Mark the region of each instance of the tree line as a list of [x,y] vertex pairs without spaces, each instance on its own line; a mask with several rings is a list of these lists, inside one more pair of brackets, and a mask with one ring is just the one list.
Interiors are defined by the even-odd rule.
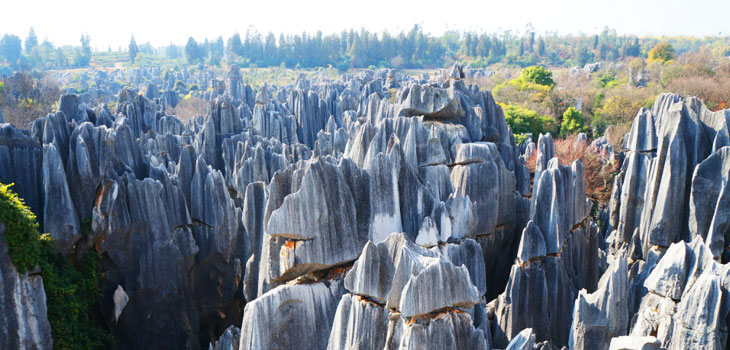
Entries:
[[[242,35],[237,32],[226,40],[221,37],[199,41],[191,36],[183,46],[173,44],[155,49],[148,43],[139,45],[133,36],[126,50],[131,64],[136,64],[139,55],[160,59],[183,59],[190,64],[205,64],[215,66],[234,63],[244,67],[264,67],[279,66],[307,68],[332,66],[341,70],[368,67],[422,68],[442,67],[457,61],[472,67],[484,67],[497,63],[520,66],[542,65],[567,67],[580,66],[597,61],[617,61],[632,57],[648,57],[649,52],[659,41],[668,42],[679,53],[698,50],[704,46],[730,56],[730,37],[720,36],[699,38],[687,37],[656,38],[621,35],[608,28],[595,35],[560,35],[554,32],[538,33],[530,24],[522,32],[506,31],[491,33],[448,31],[438,36],[425,33],[420,26],[414,25],[410,30],[392,34],[388,31],[377,33],[363,29],[325,35],[320,31],[314,33],[288,34],[260,33],[251,27]],[[91,38],[83,33],[78,47],[56,47],[45,39],[41,44],[32,28],[24,41],[12,34],[4,34],[0,40],[0,62],[4,63],[5,70],[63,68],[88,66],[92,57]]]

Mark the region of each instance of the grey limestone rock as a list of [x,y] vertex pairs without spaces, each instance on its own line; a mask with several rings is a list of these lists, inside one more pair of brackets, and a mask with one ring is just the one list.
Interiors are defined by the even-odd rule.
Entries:
[[507,347],[506,350],[529,350],[533,349],[535,342],[535,334],[531,328],[526,328],[516,335]]
[[214,344],[209,344],[209,350],[239,350],[240,333],[240,329],[234,326],[229,326],[231,327],[227,328]]
[[271,290],[255,300],[247,304],[246,303],[241,330],[240,349],[326,349],[330,338],[330,334],[338,307],[340,301],[345,291],[341,280],[336,281],[302,285],[283,285]]
[[53,348],[50,325],[47,318],[46,296],[42,279],[37,273],[31,274],[27,271],[21,274],[12,263],[5,240],[5,224],[0,221],[0,325],[0,347],[4,349],[12,349],[49,350]]
[[622,336],[611,339],[609,350],[659,350],[661,345],[658,340],[654,337],[649,336],[645,337],[629,336]]
[[606,272],[599,282],[596,292],[589,294],[584,290],[580,291],[573,310],[573,320],[569,345],[569,349],[608,349],[612,338],[625,335],[627,331],[629,322],[628,305],[628,297],[629,289],[627,260],[620,255]]

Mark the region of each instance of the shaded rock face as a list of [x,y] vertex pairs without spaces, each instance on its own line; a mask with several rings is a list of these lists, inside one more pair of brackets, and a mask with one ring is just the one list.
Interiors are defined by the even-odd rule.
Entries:
[[719,349],[725,348],[727,343],[727,321],[728,311],[724,304],[728,291],[727,285],[728,271],[727,265],[722,265],[712,259],[712,254],[701,239],[697,239],[690,244],[682,242],[673,244],[655,266],[644,282],[644,286],[648,292],[643,297],[636,313],[633,318],[630,335],[636,337],[654,336],[663,348],[680,349],[697,346],[704,348]]
[[42,184],[42,174],[43,146],[37,139],[32,137],[29,132],[15,128],[9,124],[1,124],[0,129],[0,182],[7,184],[14,183],[12,190],[24,199],[25,203],[35,214],[42,223],[44,207]]
[[46,296],[40,275],[25,273],[20,275],[12,262],[8,253],[8,247],[5,242],[5,224],[0,221],[0,326],[0,347],[4,349],[53,349],[53,344],[50,325],[47,318]]

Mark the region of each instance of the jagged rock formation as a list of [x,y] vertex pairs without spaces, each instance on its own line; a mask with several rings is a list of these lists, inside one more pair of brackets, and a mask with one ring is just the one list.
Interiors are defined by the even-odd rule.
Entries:
[[[412,242],[403,234],[394,233],[380,244],[367,243],[360,257],[345,277],[345,288],[350,292],[341,298],[329,340],[329,349],[357,348],[365,344],[371,344],[365,348],[419,348],[428,347],[486,349],[489,333],[480,329],[478,321],[485,322],[483,318],[477,320],[474,315],[483,310],[479,305],[481,297],[486,290],[483,277],[483,261],[477,243],[469,239],[460,244],[449,244],[443,247],[423,248]],[[349,329],[351,324],[364,324],[372,327]],[[440,284],[442,288],[434,288],[434,284]]]
[[626,258],[620,255],[605,273],[599,282],[597,289],[594,293],[589,294],[581,290],[574,306],[569,346],[572,349],[608,349],[612,338],[625,334],[629,323],[628,314],[628,270]]
[[[590,201],[586,199],[582,168],[580,161],[575,161],[570,167],[561,165],[557,158],[552,158],[541,172],[534,185],[530,206],[530,221],[522,232],[518,253],[518,259],[512,267],[507,287],[502,294],[488,305],[489,312],[495,319],[499,332],[495,337],[495,344],[500,347],[507,345],[506,340],[512,339],[525,328],[532,328],[538,341],[546,340],[559,346],[568,345],[573,305],[580,289],[594,290],[599,277],[598,228],[589,218]],[[538,161],[547,156],[542,152],[550,152],[553,148],[551,139],[541,137],[537,157]]]
[[[630,258],[629,277],[629,304],[627,316],[631,319],[628,337],[616,337],[611,343],[611,348],[667,348],[671,349],[700,348],[725,349],[727,342],[727,309],[722,302],[728,290],[725,283],[728,259],[726,254],[727,217],[730,211],[726,201],[725,186],[729,178],[727,130],[730,117],[727,111],[709,112],[697,98],[685,98],[678,95],[665,94],[658,97],[651,110],[641,109],[623,143],[627,154],[620,173],[616,178],[609,207],[608,240],[611,255],[626,248]],[[624,318],[623,312],[614,321]]]
[[[300,349],[555,349],[566,346],[572,349],[727,348],[727,282],[730,215],[730,142],[727,112],[708,112],[697,99],[662,94],[652,109],[640,111],[619,155],[604,141],[579,137],[574,147],[588,148],[606,162],[622,162],[606,211],[600,213],[600,228],[591,215],[593,203],[587,199],[582,163],[559,164],[551,134],[517,148],[501,109],[490,93],[464,83],[465,73],[457,64],[434,80],[383,70],[343,76],[338,81],[301,76],[290,86],[264,85],[256,90],[245,84],[240,68],[233,66],[222,77],[211,71],[162,73],[142,68],[99,78],[98,101],[89,94],[61,96],[58,110],[34,122],[29,131],[0,123],[0,182],[16,182],[15,189],[37,215],[42,229],[54,237],[59,251],[73,262],[93,248],[100,254],[101,295],[97,307],[121,348]],[[8,348],[20,343],[48,345],[39,276],[20,276],[3,262],[0,289],[5,310]],[[177,100],[176,80],[202,88],[192,93],[207,100],[206,114],[185,123],[165,113]],[[108,82],[122,74],[145,94]],[[536,162],[533,179],[524,162],[534,155]],[[104,105],[117,92],[115,113]],[[29,326],[17,320],[39,319]],[[21,314],[13,305],[28,305]]]

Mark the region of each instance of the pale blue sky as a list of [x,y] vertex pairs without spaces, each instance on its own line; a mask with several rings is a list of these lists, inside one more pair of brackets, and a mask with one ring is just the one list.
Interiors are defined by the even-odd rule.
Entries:
[[696,0],[692,1],[670,0],[533,0],[467,1],[423,0],[419,1],[373,0],[353,2],[329,0],[284,1],[280,0],[236,1],[213,0],[179,1],[132,0],[118,1],[88,0],[0,0],[0,33],[13,33],[25,39],[30,26],[34,27],[40,40],[47,38],[57,44],[78,44],[81,32],[88,32],[92,40],[92,47],[125,46],[133,33],[139,42],[149,41],[157,47],[172,42],[182,44],[190,36],[200,39],[221,36],[227,38],[235,32],[245,33],[249,25],[264,33],[268,31],[291,33],[322,31],[326,33],[339,32],[343,29],[364,27],[374,32],[408,30],[416,23],[421,24],[426,32],[440,34],[449,29],[494,31],[508,29],[522,31],[527,23],[532,23],[538,32],[555,31],[562,33],[599,33],[606,25],[621,34],[656,35],[692,35],[696,36],[730,34],[730,0]]

